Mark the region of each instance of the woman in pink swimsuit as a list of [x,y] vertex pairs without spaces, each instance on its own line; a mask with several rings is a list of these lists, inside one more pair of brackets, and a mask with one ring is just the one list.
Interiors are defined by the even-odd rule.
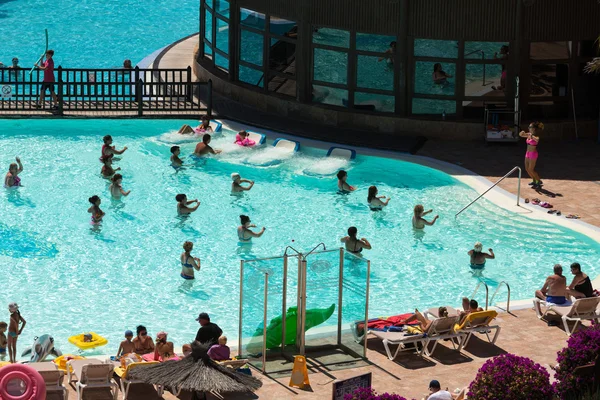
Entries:
[[543,184],[538,173],[535,170],[536,163],[538,158],[538,154],[537,147],[539,143],[539,134],[543,131],[544,127],[543,123],[539,122],[532,122],[528,127],[529,132],[521,131],[519,135],[526,138],[527,148],[525,159],[525,168],[529,176],[532,178],[533,182],[529,184],[533,189],[541,188]]
[[21,179],[17,175],[23,171],[23,166],[18,156],[16,158],[17,163],[10,163],[9,170],[5,177],[5,181],[4,184],[6,188],[12,187],[16,187],[20,186]]

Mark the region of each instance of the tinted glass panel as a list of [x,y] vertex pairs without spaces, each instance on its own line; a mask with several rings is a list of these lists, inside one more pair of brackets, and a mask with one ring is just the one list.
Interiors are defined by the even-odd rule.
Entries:
[[415,39],[414,44],[414,55],[419,56],[441,58],[458,58],[458,42],[456,41],[428,40],[430,39]]
[[[497,64],[467,64],[465,67],[465,96],[504,96],[503,87],[504,89],[506,83],[502,73],[502,66]],[[485,81],[484,78],[484,71],[485,73]]]
[[205,43],[204,46],[204,57],[211,59],[212,59],[213,55],[213,50],[209,45]]
[[226,0],[215,0],[215,10],[218,14],[223,16],[227,18],[229,18],[229,8],[230,6],[228,1]]
[[296,43],[277,39],[270,39],[269,64],[269,68],[274,71],[281,72],[292,75],[295,75],[296,47]]
[[339,47],[348,48],[350,39],[350,32],[341,30],[326,28],[321,28],[313,27],[313,43]]
[[296,81],[288,76],[284,77],[277,75],[271,75],[269,81],[268,86],[268,90],[284,95],[292,97],[296,97]]
[[572,53],[572,42],[536,42],[530,44],[530,58],[534,60],[564,59],[568,59]]
[[313,91],[312,89],[313,98],[313,102],[318,103],[347,107],[348,91],[341,89],[322,86],[317,85],[313,85]]
[[221,19],[217,18],[216,21],[216,47],[223,52],[228,53],[229,47],[228,48],[229,42],[229,24]]
[[362,92],[355,92],[354,107],[356,109],[358,109],[370,111],[387,112],[391,113],[395,111],[395,99],[393,96],[389,96],[377,94]]
[[384,59],[382,61],[381,57],[357,55],[357,86],[365,88],[369,88],[387,90],[393,90],[393,79],[394,77],[393,64],[389,63]]
[[389,50],[392,46],[391,44],[396,42],[396,36],[374,35],[370,34],[356,33],[356,49],[360,50],[378,52],[383,53]]
[[414,98],[412,104],[412,114],[426,114],[439,115],[441,119],[444,111],[446,115],[451,115],[456,113],[456,102],[449,100],[440,100],[424,99]]
[[212,33],[212,14],[209,10],[205,10],[205,38],[211,42],[211,44],[213,40]]
[[265,15],[245,8],[241,8],[240,13],[240,24],[251,27],[256,29],[265,30]]
[[288,20],[271,15],[270,18],[270,24],[269,28],[271,33],[292,38],[297,38],[297,26],[296,22]]
[[496,59],[498,60],[507,59],[510,49],[507,42],[465,42],[464,57],[468,59],[483,59],[492,60]]
[[224,57],[217,53],[215,53],[215,65],[227,71],[229,70],[229,59],[226,57]]
[[314,80],[333,83],[346,84],[347,82],[347,61],[348,55],[344,52],[314,48]]
[[257,70],[243,66],[244,65],[239,65],[239,74],[238,79],[241,81],[255,86],[262,87],[264,86],[264,77],[262,71]]
[[569,71],[567,64],[547,64],[543,65],[532,65],[531,80],[531,89],[530,94],[532,102],[535,97],[561,96],[567,96],[568,80]]
[[[453,95],[455,91],[454,79],[455,73],[455,64],[449,63],[424,62],[418,61],[415,64],[415,80],[414,85],[415,89],[415,93],[433,94],[442,95]],[[434,67],[438,70],[434,73]]]
[[250,31],[245,30],[241,30],[240,59],[247,62],[252,63],[258,66],[263,66],[263,48],[264,36]]

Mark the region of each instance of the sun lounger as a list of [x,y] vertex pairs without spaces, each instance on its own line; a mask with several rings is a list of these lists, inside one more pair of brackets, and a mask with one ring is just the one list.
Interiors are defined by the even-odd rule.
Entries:
[[42,362],[38,363],[29,363],[28,365],[33,368],[41,375],[44,380],[47,394],[54,393],[61,393],[62,399],[67,400],[68,395],[66,387],[63,384],[64,372],[59,370],[55,364],[50,362]]
[[[457,324],[454,329],[456,333],[462,333],[467,335],[461,347],[466,347],[470,339],[474,333],[485,333],[490,343],[495,344],[501,329],[499,325],[489,325],[496,317],[498,313],[494,310],[487,310],[489,311],[473,312],[469,313],[461,324]],[[492,339],[490,336],[491,330],[495,330],[495,334]]]
[[67,361],[66,365],[67,367],[67,380],[70,385],[74,380],[79,380],[84,365],[93,364],[101,364],[105,363],[102,360],[90,358],[85,359],[74,359]]
[[114,400],[117,400],[118,391],[118,387],[112,379],[113,373],[113,365],[111,364],[101,363],[103,364],[89,364],[83,365],[79,376],[79,380],[76,385],[77,395],[78,400],[82,400],[83,396],[84,390],[88,388],[107,388],[110,390]]
[[[565,306],[561,305],[549,304],[546,302],[537,298],[533,300],[535,310],[538,318],[542,319],[551,311],[561,317],[567,335],[570,335],[576,329],[578,324],[585,320],[593,320],[597,322],[600,317],[600,313],[598,309],[600,302],[600,297],[592,297],[590,298],[586,298],[578,299],[570,305]],[[575,322],[573,329],[570,329],[568,324],[571,320]],[[547,307],[545,311],[541,314],[541,307],[543,306]]]
[[[149,362],[136,362],[129,364],[125,369],[120,366],[114,368],[114,371],[120,379],[121,390],[123,395],[123,400],[127,400],[129,392],[130,386],[133,384],[140,384],[145,383],[144,381],[132,379],[129,378],[130,371],[136,368],[143,368],[152,365],[158,364],[158,361],[153,361]],[[157,386],[157,391],[160,397],[162,394],[162,388]]]

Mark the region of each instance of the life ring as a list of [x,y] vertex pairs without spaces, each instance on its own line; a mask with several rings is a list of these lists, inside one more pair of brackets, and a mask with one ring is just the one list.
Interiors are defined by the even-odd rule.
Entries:
[[[43,377],[33,368],[23,364],[13,364],[3,367],[0,371],[0,400],[44,400],[46,397],[46,387]],[[20,381],[24,383],[24,392],[19,395],[9,393],[9,383],[15,380]]]

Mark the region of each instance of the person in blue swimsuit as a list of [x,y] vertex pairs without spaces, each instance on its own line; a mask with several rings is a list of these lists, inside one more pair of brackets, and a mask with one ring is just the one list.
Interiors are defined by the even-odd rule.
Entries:
[[496,259],[493,251],[490,247],[488,250],[490,254],[482,252],[482,243],[476,242],[473,249],[468,252],[468,254],[470,257],[470,264],[471,268],[476,269],[484,269],[485,265],[487,259]]
[[193,248],[193,243],[189,241],[185,241],[183,245],[184,252],[181,254],[180,259],[182,270],[180,275],[183,279],[190,280],[195,279],[194,274],[194,270],[199,271],[201,267],[201,263],[200,259],[192,256],[191,252]]
[[248,228],[255,227],[257,226],[253,224],[252,225],[249,217],[245,215],[240,215],[241,226],[238,227],[237,231],[239,242],[242,244],[251,243],[252,238],[254,237],[258,238],[262,236],[266,229],[264,226],[259,232],[254,232]]

